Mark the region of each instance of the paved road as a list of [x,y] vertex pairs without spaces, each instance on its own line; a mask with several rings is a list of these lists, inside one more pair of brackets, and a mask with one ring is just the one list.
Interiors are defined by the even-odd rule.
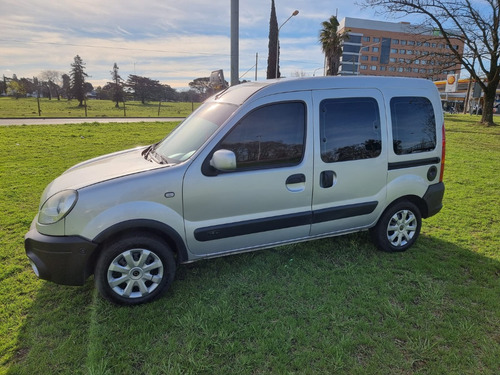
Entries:
[[128,122],[170,122],[181,121],[185,118],[177,117],[160,117],[156,118],[34,118],[12,119],[0,119],[0,126],[17,125],[42,125],[65,124],[70,124],[91,123],[95,122],[104,123],[110,123],[117,122],[121,123]]

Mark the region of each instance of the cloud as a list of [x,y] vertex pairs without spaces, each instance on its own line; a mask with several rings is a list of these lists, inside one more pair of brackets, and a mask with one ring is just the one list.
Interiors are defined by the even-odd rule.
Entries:
[[[187,87],[189,82],[196,78],[208,76],[212,70],[223,69],[228,80],[230,73],[230,1],[187,0],[182,3],[164,0],[150,0],[146,2],[126,0],[87,0],[83,2],[68,2],[64,0],[2,0],[0,26],[2,33],[0,37],[0,69],[6,74],[16,73],[18,77],[38,76],[42,70],[55,70],[67,73],[75,55],[80,55],[85,63],[90,83],[102,84],[109,80],[113,64],[117,62],[123,79],[130,74],[143,75],[177,87]],[[301,12],[280,31],[281,63],[282,73],[302,71],[312,75],[313,71],[323,64],[323,57],[317,40],[321,22],[336,13],[330,0],[319,0],[312,2],[276,0],[278,21],[283,22],[296,8]],[[258,52],[258,79],[264,79],[267,66],[267,58],[270,4],[269,0],[240,1],[240,76],[255,66],[255,57]],[[351,16],[360,16],[359,9],[353,8]],[[254,78],[253,72],[244,78]]]

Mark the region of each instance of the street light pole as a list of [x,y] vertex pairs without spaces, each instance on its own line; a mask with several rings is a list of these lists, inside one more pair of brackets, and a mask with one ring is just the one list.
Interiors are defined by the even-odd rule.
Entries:
[[278,29],[277,35],[276,54],[276,65],[275,78],[278,78],[279,58],[279,33],[281,28],[293,17],[299,14],[299,10],[295,10],[281,25]]
[[324,69],[324,67],[318,67],[320,68],[316,68],[313,72],[313,78],[315,75],[317,70],[322,69]]

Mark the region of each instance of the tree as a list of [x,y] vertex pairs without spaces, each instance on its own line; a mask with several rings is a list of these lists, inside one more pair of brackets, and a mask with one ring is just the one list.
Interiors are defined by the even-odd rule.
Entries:
[[49,100],[52,98],[52,94],[54,93],[60,101],[60,89],[59,85],[61,81],[61,73],[57,71],[49,70],[45,70],[40,73],[40,78],[43,82],[47,83],[43,85],[47,88]]
[[62,95],[65,95],[68,100],[70,100],[72,99],[71,88],[71,79],[69,75],[67,74],[63,74],[61,78],[62,78]]
[[307,77],[308,75],[307,73],[302,70],[298,70],[294,72],[290,75],[293,77],[299,77],[299,78],[303,77]]
[[203,99],[200,95],[199,93],[192,89],[191,89],[187,91],[183,91],[178,93],[178,97],[179,101],[186,102],[199,102],[203,101]]
[[168,85],[164,84],[163,87],[163,98],[161,99],[167,100],[174,101],[178,100],[178,93],[175,89]]
[[98,86],[96,89],[96,91],[97,99],[102,100],[111,100],[112,96],[112,84],[109,82],[102,86]]
[[26,96],[26,90],[19,80],[11,80],[8,85],[7,88],[7,94],[15,97],[17,99]]
[[269,31],[268,51],[267,70],[267,79],[276,78],[280,78],[279,65],[277,64],[277,60],[279,52],[278,29],[278,23],[276,13],[274,0],[272,0]]
[[[421,27],[433,28],[444,39],[448,49],[454,57],[468,71],[470,75],[480,86],[484,94],[484,102],[481,123],[488,125],[493,125],[493,106],[495,102],[496,90],[500,82],[500,4],[499,0],[486,0],[479,2],[468,0],[364,0],[367,7],[380,7],[384,12],[394,16],[403,15],[419,15],[424,17]],[[462,56],[455,48],[451,41],[455,38],[462,40],[466,49]]]
[[23,97],[24,96],[28,94],[32,94],[38,90],[38,86],[39,84],[38,79],[35,78],[31,79],[25,78],[23,77],[18,80],[19,85],[22,87],[22,92],[24,93]]
[[0,93],[3,94],[7,94],[7,92],[8,82],[7,84],[8,78],[4,75],[3,74],[3,79],[0,83]]
[[84,85],[84,90],[85,94],[92,92],[94,90],[93,85],[89,82],[85,82]]
[[159,81],[150,79],[150,78],[134,75],[130,75],[126,83],[126,86],[131,94],[133,95],[136,100],[141,100],[142,104],[145,104],[147,100],[161,100],[164,95],[164,87]]
[[71,81],[71,92],[73,97],[79,101],[79,107],[83,106],[83,102],[86,96],[85,78],[89,76],[85,72],[85,65],[79,55],[74,57],[74,61],[71,65],[72,68],[70,73]]
[[337,75],[340,67],[340,58],[342,54],[342,42],[348,38],[347,32],[339,33],[338,30],[339,23],[336,16],[331,16],[329,20],[322,23],[322,28],[320,32],[319,40],[322,46],[322,50],[325,55],[326,67],[326,76],[332,76]]
[[122,84],[123,81],[121,77],[118,72],[119,68],[116,62],[115,61],[111,74],[113,82],[111,84],[112,94],[112,98],[114,102],[115,100],[115,108],[119,108],[119,102],[123,101],[124,99],[123,85]]
[[200,77],[202,78],[197,78],[193,80],[193,81],[189,83],[189,87],[200,95],[205,98],[211,95],[212,91],[211,93],[210,81],[209,77]]

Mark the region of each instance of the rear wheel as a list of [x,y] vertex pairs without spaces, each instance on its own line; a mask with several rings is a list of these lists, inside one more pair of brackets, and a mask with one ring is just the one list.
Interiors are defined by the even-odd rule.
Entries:
[[421,213],[416,205],[409,201],[401,201],[389,207],[383,214],[375,227],[371,229],[372,238],[379,249],[388,252],[401,252],[406,250],[414,244],[418,237],[421,227]]
[[112,243],[103,250],[96,266],[95,277],[97,288],[103,297],[115,303],[125,305],[133,305],[150,302],[158,298],[166,291],[173,281],[176,267],[175,259],[172,251],[166,243],[158,237],[143,233],[136,233]]

